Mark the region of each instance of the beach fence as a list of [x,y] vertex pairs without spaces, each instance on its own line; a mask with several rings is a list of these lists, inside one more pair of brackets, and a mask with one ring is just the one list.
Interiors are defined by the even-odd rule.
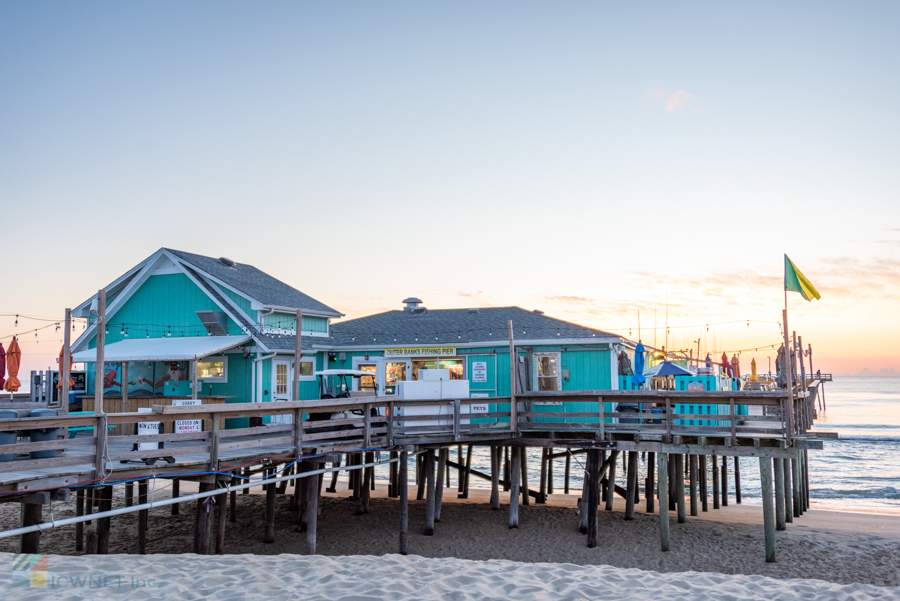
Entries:
[[[802,515],[809,505],[807,455],[832,434],[809,431],[815,414],[807,393],[798,390],[790,396],[784,391],[582,391],[527,393],[506,397],[445,400],[399,400],[394,396],[269,403],[226,403],[186,406],[154,405],[139,412],[0,419],[0,433],[68,431],[76,436],[35,441],[29,436],[0,446],[0,502],[21,504],[22,527],[0,533],[0,538],[18,536],[22,553],[38,553],[42,530],[75,524],[75,551],[107,553],[113,517],[138,511],[135,553],[146,553],[148,512],[168,505],[176,515],[180,503],[197,503],[194,553],[223,552],[227,521],[234,522],[239,494],[263,483],[266,492],[264,542],[275,541],[276,496],[290,494],[290,511],[298,512],[298,527],[307,533],[307,552],[315,553],[319,496],[324,487],[335,493],[339,471],[349,475],[348,491],[360,514],[368,512],[375,467],[388,466],[388,497],[399,500],[399,551],[407,554],[410,480],[415,483],[416,499],[425,500],[425,534],[433,534],[452,469],[456,473],[459,496],[467,496],[471,477],[491,482],[490,506],[499,509],[501,493],[509,493],[509,528],[519,527],[519,504],[544,503],[553,490],[553,464],[565,461],[565,490],[568,494],[573,460],[584,470],[579,529],[586,534],[589,548],[597,544],[597,510],[612,510],[614,494],[626,499],[624,519],[633,519],[643,493],[647,514],[659,513],[661,551],[670,550],[670,511],[678,524],[709,509],[710,492],[713,510],[728,505],[729,458],[734,458],[735,501],[740,503],[739,457],[759,457],[767,560],[775,561],[774,532]],[[75,497],[76,517],[44,522],[43,507]],[[148,500],[148,483],[152,478],[172,481],[172,498]],[[289,416],[261,426],[224,429],[225,419]],[[524,456],[528,449],[541,449],[541,467],[536,487],[531,485]],[[491,457],[489,474],[471,468],[472,449],[487,448]],[[637,461],[642,453],[648,465],[647,478],[638,483]],[[180,481],[197,482],[197,493],[180,496]],[[638,406],[637,414],[610,411],[619,402]],[[124,506],[113,508],[114,487],[124,487]],[[715,407],[715,419],[690,409],[699,405]],[[344,417],[319,421],[323,412]],[[186,431],[175,424],[199,423]],[[456,447],[456,462],[450,460],[450,450]],[[410,460],[416,471],[409,477]]]

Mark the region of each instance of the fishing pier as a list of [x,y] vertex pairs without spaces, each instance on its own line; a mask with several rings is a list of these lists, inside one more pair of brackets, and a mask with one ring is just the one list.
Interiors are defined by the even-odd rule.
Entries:
[[[359,502],[359,513],[366,513],[376,465],[389,465],[389,497],[398,498],[398,552],[408,553],[408,485],[415,482],[417,497],[426,501],[426,534],[432,534],[440,513],[445,477],[455,468],[463,488],[473,475],[491,481],[490,505],[499,510],[502,496],[508,495],[508,526],[519,526],[519,503],[543,502],[552,488],[553,460],[565,459],[566,492],[574,455],[586,455],[579,526],[589,547],[603,545],[596,518],[601,503],[611,510],[613,494],[626,499],[625,521],[639,511],[659,514],[660,550],[670,550],[670,530],[708,508],[711,492],[713,509],[727,503],[729,457],[759,458],[767,561],[775,561],[775,532],[802,515],[809,507],[808,450],[820,449],[827,434],[810,432],[816,410],[808,393],[775,391],[688,392],[680,391],[601,391],[529,392],[507,397],[448,400],[399,400],[394,396],[264,403],[220,403],[191,406],[153,405],[152,412],[78,415],[0,420],[0,432],[86,428],[76,438],[0,445],[0,454],[13,455],[13,460],[0,462],[0,502],[21,504],[22,528],[0,533],[0,537],[20,536],[22,553],[39,553],[41,530],[76,523],[75,550],[105,554],[116,514],[139,512],[135,552],[145,553],[147,512],[189,501],[197,504],[194,553],[223,553],[227,522],[234,522],[238,493],[263,482],[266,486],[266,528],[259,536],[274,541],[277,494],[290,495],[300,531],[306,531],[308,553],[315,554],[318,501],[323,485],[334,491],[338,471],[350,474],[350,495]],[[42,523],[44,505],[76,497],[77,517]],[[276,416],[291,422],[225,429],[225,419]],[[541,449],[542,463],[537,486],[530,483],[523,455],[528,448]],[[148,502],[148,479],[172,480],[173,498]],[[492,463],[489,475],[471,470],[471,448],[489,448]],[[338,409],[363,413],[340,422],[309,422],[308,415]],[[113,425],[127,432],[146,422],[162,423],[165,434],[110,434]],[[626,415],[603,411],[610,400],[639,404],[640,412]],[[676,412],[676,407],[711,404],[725,409],[716,415]],[[553,412],[554,407],[570,401],[595,405],[596,412]],[[172,433],[175,420],[202,420],[202,432]],[[199,482],[199,492],[179,497],[180,481]],[[112,507],[113,486],[125,488],[125,507]],[[468,462],[451,462],[450,448],[468,449]],[[638,454],[646,454],[647,478],[638,482]],[[735,459],[735,489],[740,503],[740,473]],[[159,449],[137,450],[140,443],[161,442]],[[472,413],[473,404],[493,408],[490,412]],[[44,458],[21,457],[35,451],[53,454]],[[407,468],[414,455],[416,470],[411,479]],[[215,512],[207,511],[209,497],[216,497]]]

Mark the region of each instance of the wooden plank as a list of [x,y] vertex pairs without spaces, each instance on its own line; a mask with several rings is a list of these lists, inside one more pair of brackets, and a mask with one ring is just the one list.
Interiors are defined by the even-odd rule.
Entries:
[[20,443],[14,444],[0,445],[0,454],[13,453],[20,454],[33,451],[50,450],[56,450],[80,447],[92,447],[95,443],[94,437],[84,438],[38,442]]
[[[294,439],[292,435],[275,438],[257,439],[224,443],[220,442],[219,447],[219,452],[239,450],[243,449],[262,448],[281,445],[290,446],[290,449],[285,449],[285,453],[289,450],[293,450]],[[179,450],[176,447],[175,451]]]
[[181,433],[177,434],[171,433],[166,434],[144,435],[128,435],[110,436],[107,443],[111,446],[129,446],[137,443],[156,442],[178,442],[200,440],[206,440],[210,437],[210,432],[194,432],[190,433]]
[[292,432],[294,428],[293,424],[275,424],[271,425],[245,428],[226,430],[220,433],[220,438],[226,438],[239,437],[253,435],[261,435],[284,432]]
[[208,455],[209,449],[209,445],[205,444],[201,446],[181,447],[176,447],[165,449],[160,449],[140,451],[110,452],[110,461],[133,460],[140,460],[148,458],[172,456],[183,456],[201,454]]
[[10,462],[0,462],[0,473],[4,473],[45,469],[54,469],[67,466],[79,465],[92,466],[92,458],[89,454],[82,456],[69,456],[41,459],[23,459]]

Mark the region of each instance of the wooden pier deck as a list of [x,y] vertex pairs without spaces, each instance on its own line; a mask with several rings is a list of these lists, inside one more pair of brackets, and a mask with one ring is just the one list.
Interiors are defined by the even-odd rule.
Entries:
[[[492,474],[478,474],[492,481],[492,503],[499,507],[500,485],[510,489],[510,527],[517,527],[519,496],[525,504],[536,494],[538,501],[552,483],[541,469],[539,493],[529,489],[519,449],[541,447],[546,458],[557,448],[587,454],[587,475],[582,496],[582,526],[596,542],[596,520],[587,519],[601,501],[600,495],[622,494],[627,500],[626,520],[638,496],[637,453],[647,453],[651,467],[657,460],[658,488],[651,468],[644,488],[649,510],[674,506],[679,523],[686,519],[684,481],[689,480],[691,515],[696,515],[697,486],[702,490],[705,507],[707,459],[712,456],[714,490],[720,482],[716,458],[722,457],[722,488],[727,489],[727,456],[759,457],[763,484],[768,560],[775,560],[774,531],[808,508],[808,474],[805,469],[806,450],[822,448],[822,433],[810,433],[816,409],[802,392],[790,398],[786,392],[572,391],[518,394],[513,405],[509,397],[431,401],[401,401],[394,397],[367,397],[316,401],[210,404],[182,407],[155,405],[152,413],[125,413],[0,420],[0,432],[76,427],[93,428],[72,439],[0,445],[0,454],[14,453],[13,461],[0,462],[0,502],[21,502],[25,532],[21,533],[23,552],[38,552],[42,505],[69,489],[75,491],[80,501],[93,493],[112,498],[110,487],[159,478],[200,481],[201,492],[189,500],[225,495],[250,486],[243,480],[254,473],[269,478],[272,496],[280,483],[296,480],[292,505],[305,508],[307,528],[314,529],[315,517],[308,509],[317,503],[319,486],[306,486],[308,476],[345,469],[351,474],[354,495],[364,504],[373,478],[374,451],[389,451],[391,496],[399,499],[402,517],[405,510],[406,461],[410,454],[422,454],[417,471],[420,494],[429,499],[426,521],[433,530],[435,497],[439,511],[444,471],[455,467],[468,482],[472,466],[451,463],[446,451],[450,446],[490,447]],[[225,418],[289,416],[291,422],[224,430]],[[162,422],[166,433],[150,435],[109,435],[110,425],[131,428],[138,422]],[[324,411],[361,411],[342,421],[306,422],[307,414]],[[172,433],[174,420],[204,420],[204,432]],[[197,552],[208,551],[210,523],[198,523],[195,544]],[[677,413],[674,408],[699,405],[724,407],[722,414]],[[604,402],[637,403],[640,413],[604,412]],[[615,486],[615,457],[626,452],[625,487]],[[668,511],[660,510],[661,550],[668,550]],[[563,402],[594,403],[597,411],[565,412]],[[109,518],[98,520],[99,552],[108,536]],[[55,451],[53,458],[33,459],[21,455],[34,451]],[[138,443],[163,442],[160,450],[135,450]],[[274,496],[267,507],[267,524],[274,523]],[[216,529],[217,550],[224,534],[224,521]],[[490,406],[489,412],[471,413],[471,405]],[[147,511],[139,501],[131,510]],[[406,550],[401,524],[401,553]]]

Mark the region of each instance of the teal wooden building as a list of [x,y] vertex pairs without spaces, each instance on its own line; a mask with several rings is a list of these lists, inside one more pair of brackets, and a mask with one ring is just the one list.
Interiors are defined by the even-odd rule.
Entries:
[[[635,342],[608,332],[583,326],[517,307],[446,309],[427,309],[419,298],[407,298],[397,310],[335,323],[342,313],[249,265],[163,248],[105,287],[106,301],[104,395],[117,396],[126,385],[129,397],[191,397],[193,360],[197,362],[198,397],[226,397],[226,402],[264,402],[290,400],[295,361],[296,311],[302,311],[300,373],[300,399],[319,398],[316,370],[345,368],[369,372],[373,375],[356,380],[353,385],[382,394],[396,394],[398,381],[417,379],[420,369],[447,369],[451,378],[468,380],[471,397],[502,397],[510,395],[510,359],[507,322],[512,321],[515,330],[517,391],[615,390],[631,388],[629,377],[618,374],[618,355],[623,352],[633,358]],[[89,320],[85,332],[72,346],[76,362],[88,362],[88,393],[93,394],[96,338],[96,295],[77,306],[73,315]],[[583,412],[592,410],[585,403],[546,405],[546,411]],[[128,361],[127,382],[122,382],[122,361]]]

